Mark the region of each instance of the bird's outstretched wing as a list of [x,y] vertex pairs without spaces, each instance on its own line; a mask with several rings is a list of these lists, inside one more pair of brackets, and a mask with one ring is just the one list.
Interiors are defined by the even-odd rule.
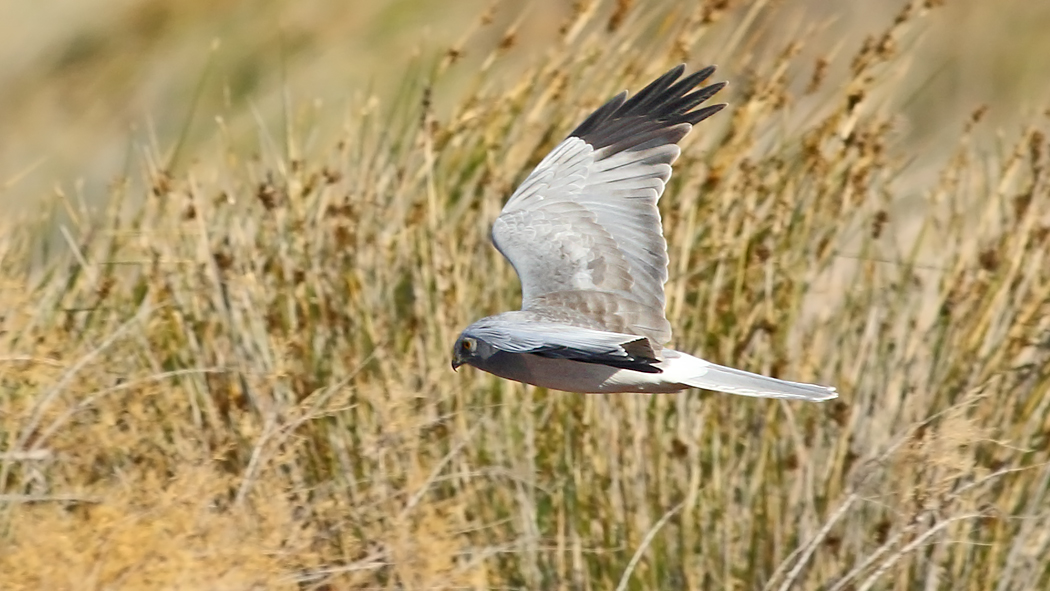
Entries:
[[493,243],[515,268],[523,287],[522,309],[569,308],[586,316],[609,331],[644,336],[658,346],[670,341],[671,330],[664,313],[668,258],[657,203],[670,176],[672,162],[681,154],[677,144],[697,123],[722,109],[725,104],[696,108],[726,85],[719,83],[692,90],[715,72],[713,65],[683,78],[684,66],[680,65],[666,73],[628,100],[625,90],[593,113],[545,157],[508,200],[492,229]]

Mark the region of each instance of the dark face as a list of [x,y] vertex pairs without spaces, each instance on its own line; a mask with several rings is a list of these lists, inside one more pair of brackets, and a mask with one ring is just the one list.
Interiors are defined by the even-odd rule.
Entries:
[[477,339],[467,336],[461,335],[455,344],[452,353],[452,367],[455,371],[460,366],[464,364],[470,364],[478,355],[479,345]]

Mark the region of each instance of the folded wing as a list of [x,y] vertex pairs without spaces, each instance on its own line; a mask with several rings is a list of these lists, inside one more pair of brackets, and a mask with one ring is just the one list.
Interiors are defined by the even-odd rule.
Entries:
[[544,357],[570,360],[650,373],[660,373],[661,369],[654,365],[660,361],[655,354],[652,346],[647,338],[571,326],[555,322],[501,320],[488,324],[472,327],[472,334],[483,339],[497,349],[507,353],[532,354]]

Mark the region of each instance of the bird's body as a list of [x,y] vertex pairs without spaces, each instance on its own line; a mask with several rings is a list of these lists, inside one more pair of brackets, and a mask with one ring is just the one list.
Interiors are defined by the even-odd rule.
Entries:
[[672,332],[663,310],[668,260],[657,203],[679,152],[677,144],[696,123],[723,109],[723,104],[692,110],[724,87],[724,83],[692,90],[715,71],[712,66],[679,80],[685,68],[679,65],[628,100],[623,92],[597,110],[542,160],[510,198],[493,226],[492,241],[515,269],[522,282],[522,310],[481,319],[462,331],[453,351],[453,368],[466,363],[501,377],[553,389],[577,392],[673,392],[696,387],[749,396],[822,400],[836,397],[834,388],[786,381],[721,366],[666,347]]

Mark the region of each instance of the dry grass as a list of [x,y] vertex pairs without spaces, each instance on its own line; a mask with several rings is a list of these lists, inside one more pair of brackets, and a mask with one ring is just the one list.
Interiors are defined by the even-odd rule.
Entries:
[[[827,78],[816,77],[804,42],[758,50],[762,29],[747,27],[748,4],[716,2],[666,15],[620,4],[582,4],[555,46],[512,85],[494,73],[517,43],[509,34],[473,76],[475,82],[446,115],[431,106],[431,91],[461,66],[449,52],[385,106],[366,98],[347,115],[343,140],[331,147],[302,147],[312,128],[272,134],[262,125],[257,155],[230,145],[221,130],[190,166],[171,170],[154,147],[140,151],[147,196],[136,195],[134,179],[114,184],[107,214],[93,216],[74,199],[57,201],[71,220],[57,242],[40,247],[31,223],[2,234],[0,247],[0,569],[6,589],[520,588],[613,589],[1040,589],[1049,586],[1050,424],[1050,197],[1046,121],[1034,120],[993,145],[972,140],[979,112],[950,147],[914,153],[898,140],[895,110],[914,90],[902,82],[904,51],[937,15],[918,2],[853,54],[828,55]],[[732,109],[691,135],[662,204],[672,263],[668,308],[679,348],[773,375],[836,384],[843,398],[827,405],[797,404],[707,394],[583,396],[527,388],[475,371],[450,372],[448,350],[459,328],[479,316],[518,305],[514,273],[488,244],[488,228],[510,190],[583,114],[622,87],[636,88],[678,60],[700,65],[727,39],[738,39],[741,75],[733,79]],[[947,163],[928,186],[901,179],[947,154]]]

